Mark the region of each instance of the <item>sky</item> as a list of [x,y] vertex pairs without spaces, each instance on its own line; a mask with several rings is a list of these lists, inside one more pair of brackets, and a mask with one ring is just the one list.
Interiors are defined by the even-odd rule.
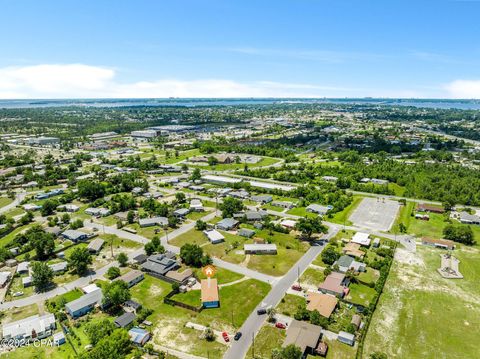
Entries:
[[241,97],[351,97],[480,98],[480,0],[167,0],[46,0],[0,0],[0,99],[37,98],[86,98]]

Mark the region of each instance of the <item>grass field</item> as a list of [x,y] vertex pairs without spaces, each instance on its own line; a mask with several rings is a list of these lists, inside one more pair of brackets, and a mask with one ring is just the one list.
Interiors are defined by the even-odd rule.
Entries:
[[23,232],[27,230],[35,224],[33,223],[31,223],[24,226],[21,226],[17,228],[5,236],[0,239],[0,247],[6,246],[8,244],[14,239],[16,235]]
[[351,204],[341,211],[334,214],[332,218],[326,218],[326,222],[327,221],[339,224],[352,225],[352,222],[348,220],[348,219],[350,215],[357,207],[363,198],[363,197],[354,194],[353,199]]
[[[270,289],[270,285],[254,280],[247,280],[233,285],[220,288],[219,292],[221,308],[208,309],[198,313],[163,303],[163,297],[171,291],[171,285],[160,280],[147,275],[144,280],[131,289],[132,297],[155,312],[147,318],[154,323],[151,329],[153,333],[153,342],[162,345],[203,357],[220,358],[227,347],[217,342],[210,342],[200,339],[200,332],[193,329],[186,328],[185,324],[189,321],[211,327],[216,330],[225,330],[232,334],[242,324],[250,313],[268,292]],[[193,298],[197,294],[188,294]],[[250,294],[246,297],[244,293]],[[242,298],[241,302],[237,298]]]
[[[271,325],[265,324],[260,330],[256,337],[255,342],[255,349],[254,347],[255,358],[260,359],[271,359],[272,350],[281,347],[286,336],[286,330],[276,328]],[[246,358],[253,358],[253,350],[252,345],[247,354]]]
[[401,249],[397,249],[397,259],[394,263],[390,274],[369,328],[365,343],[364,358],[374,351],[385,352],[389,358],[474,358],[480,355],[477,343],[478,334],[474,328],[480,327],[480,305],[477,299],[480,293],[478,282],[480,278],[480,263],[478,259],[480,252],[478,248],[461,246],[453,252],[461,260],[460,269],[465,279],[451,280],[442,278],[436,271],[440,264],[440,254],[445,253],[438,249],[418,246],[416,253],[409,253]]
[[0,208],[6,206],[12,202],[13,202],[13,200],[7,197],[0,197]]

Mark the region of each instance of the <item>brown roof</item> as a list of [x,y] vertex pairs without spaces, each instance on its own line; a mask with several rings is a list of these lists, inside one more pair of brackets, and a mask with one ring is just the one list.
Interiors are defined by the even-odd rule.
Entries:
[[338,303],[338,299],[331,295],[320,293],[313,292],[309,292],[307,299],[308,304],[307,305],[307,310],[312,311],[317,310],[323,317],[329,318],[335,309]]
[[340,284],[344,281],[345,275],[341,273],[335,272],[333,272],[327,276],[324,281],[319,287],[321,289],[341,294],[344,290],[344,287]]
[[422,203],[417,206],[417,210],[420,211],[426,211],[439,213],[443,213],[446,211],[441,207],[440,207],[423,203]]
[[185,281],[187,279],[192,276],[193,273],[191,269],[189,268],[188,268],[181,272],[174,270],[167,272],[165,276],[169,278],[173,279],[181,283]]
[[453,249],[455,246],[455,242],[450,240],[444,239],[436,239],[428,237],[423,237],[422,239],[422,243],[432,244],[434,245],[436,244],[446,246]]
[[360,250],[361,245],[357,243],[355,243],[349,242],[343,249],[343,253],[347,255],[348,255],[361,258],[362,257],[365,255],[365,252]]
[[144,275],[143,272],[142,272],[138,270],[132,270],[117,278],[115,279],[117,280],[121,280],[127,283],[131,282],[131,281],[136,279],[136,278]]
[[209,279],[205,279],[201,280],[201,299],[202,303],[207,302],[211,302],[220,300],[219,299],[218,290],[217,279],[215,278],[211,278]]
[[355,328],[359,328],[361,323],[361,318],[358,314],[354,314],[352,317],[351,323],[355,325],[357,327]]
[[289,326],[286,333],[286,338],[283,344],[283,347],[293,344],[299,347],[303,353],[306,351],[307,347],[312,349],[316,348],[321,335],[322,328],[318,326],[305,322],[293,320]]

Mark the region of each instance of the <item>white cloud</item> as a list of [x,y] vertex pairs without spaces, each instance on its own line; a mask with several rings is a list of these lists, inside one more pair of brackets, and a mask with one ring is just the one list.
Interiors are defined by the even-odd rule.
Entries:
[[116,80],[116,71],[110,68],[78,64],[43,64],[33,66],[0,68],[0,98],[6,99],[19,98],[99,98],[106,97],[129,98],[162,97],[302,97],[316,97],[338,95],[351,89],[296,83],[283,83],[266,81],[246,82],[240,82],[223,79],[214,79],[188,80],[168,79],[123,83]]
[[445,88],[451,98],[466,99],[480,99],[480,80],[456,80],[446,85]]
[[[161,79],[149,81],[127,82],[118,81],[116,69],[82,64],[43,64],[31,66],[0,68],[0,99],[81,98],[155,98],[178,97],[203,98],[215,97],[219,98],[248,97],[360,97],[368,96],[377,97],[430,97],[423,91],[404,89],[396,90],[388,89],[352,88],[300,83],[287,83],[268,81],[241,82],[225,79],[201,79],[195,80]],[[480,82],[455,82],[446,87],[440,89],[439,97],[448,97],[449,93],[453,97],[480,97]],[[459,89],[463,89],[466,93],[461,93]]]

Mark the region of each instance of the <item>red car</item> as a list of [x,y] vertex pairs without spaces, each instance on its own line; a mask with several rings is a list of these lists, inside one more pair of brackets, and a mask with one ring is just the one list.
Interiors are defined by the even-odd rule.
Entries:
[[229,342],[230,340],[230,339],[227,332],[223,332],[222,334],[223,338],[225,341],[225,342]]
[[299,285],[298,284],[294,285],[291,287],[293,289],[291,290],[300,291],[302,290],[302,287]]
[[275,325],[276,328],[282,329],[286,329],[286,325],[283,323],[277,322]]

